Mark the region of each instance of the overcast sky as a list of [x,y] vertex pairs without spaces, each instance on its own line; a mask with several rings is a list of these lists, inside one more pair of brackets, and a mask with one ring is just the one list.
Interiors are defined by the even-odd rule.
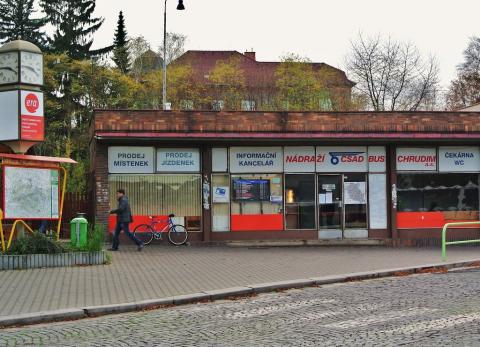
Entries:
[[[462,59],[462,53],[472,35],[480,35],[480,0],[294,0],[184,0],[186,11],[176,11],[177,0],[168,0],[168,31],[182,33],[189,38],[185,49],[214,50],[237,50],[241,52],[252,49],[257,52],[257,60],[271,61],[288,52],[294,52],[318,62],[324,62],[343,69],[345,55],[349,49],[350,41],[361,31],[366,35],[381,33],[402,40],[412,41],[424,54],[436,54],[440,63],[442,83],[445,87],[454,76],[456,66]],[[161,44],[163,28],[163,0],[97,0],[96,14],[105,18],[105,23],[95,36],[95,46],[111,44],[119,10],[124,10],[127,29],[130,36],[142,35],[155,47]]]

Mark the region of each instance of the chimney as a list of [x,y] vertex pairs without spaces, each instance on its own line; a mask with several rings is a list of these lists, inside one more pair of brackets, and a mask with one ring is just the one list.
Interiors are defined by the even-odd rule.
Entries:
[[256,53],[253,51],[247,52],[249,51],[245,52],[244,51],[244,55],[249,58],[255,61],[256,61]]

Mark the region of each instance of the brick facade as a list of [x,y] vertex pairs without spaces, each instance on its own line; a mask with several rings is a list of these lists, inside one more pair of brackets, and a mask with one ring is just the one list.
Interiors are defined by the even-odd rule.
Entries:
[[365,135],[379,133],[411,133],[480,134],[479,113],[475,112],[348,112],[322,113],[313,112],[301,113],[275,112],[214,112],[176,111],[167,112],[155,110],[142,111],[138,110],[121,111],[111,110],[102,110],[95,113],[94,132],[153,132],[198,133],[212,132],[225,133],[253,133],[257,132],[286,133],[360,133]]

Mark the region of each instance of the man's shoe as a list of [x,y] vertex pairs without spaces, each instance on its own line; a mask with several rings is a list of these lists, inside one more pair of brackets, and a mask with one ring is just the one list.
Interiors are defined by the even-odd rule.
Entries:
[[108,251],[118,251],[118,248],[109,248]]
[[142,244],[137,247],[137,251],[142,251],[145,246],[146,245]]

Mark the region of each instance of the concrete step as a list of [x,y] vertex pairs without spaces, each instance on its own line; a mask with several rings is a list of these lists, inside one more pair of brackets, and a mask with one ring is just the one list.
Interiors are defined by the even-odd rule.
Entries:
[[229,247],[277,247],[291,247],[314,246],[384,246],[387,244],[385,239],[326,239],[322,240],[253,240],[231,241],[226,241],[225,245]]

